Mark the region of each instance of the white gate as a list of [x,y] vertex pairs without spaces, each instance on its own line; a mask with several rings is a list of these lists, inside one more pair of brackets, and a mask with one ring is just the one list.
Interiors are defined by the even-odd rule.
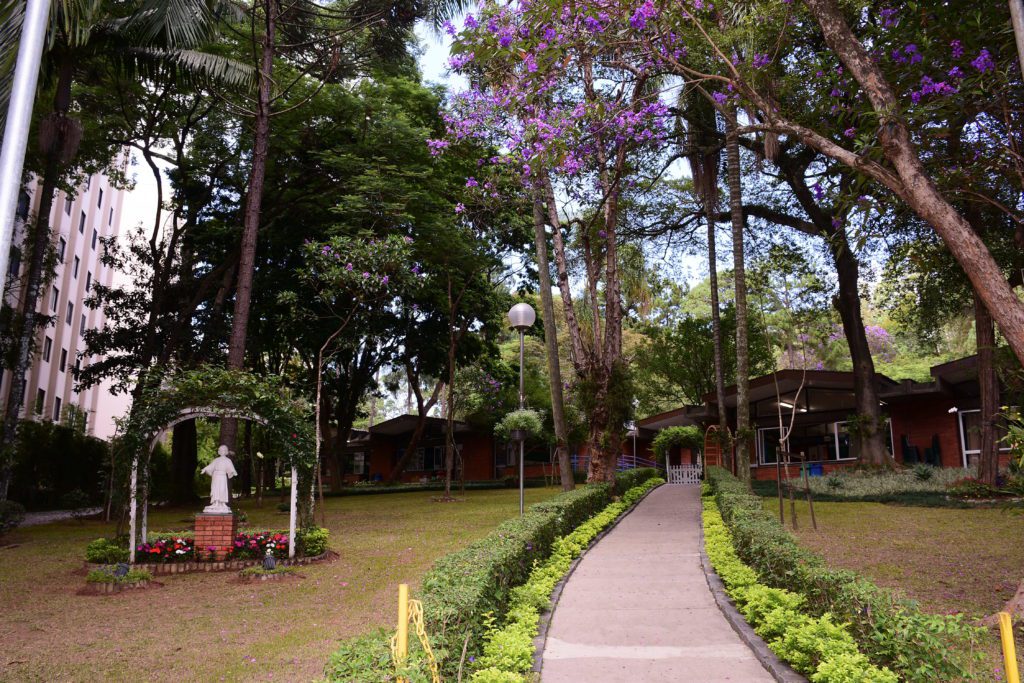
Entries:
[[702,469],[700,464],[684,464],[677,466],[670,466],[667,468],[668,474],[668,484],[692,484],[699,485],[701,482]]

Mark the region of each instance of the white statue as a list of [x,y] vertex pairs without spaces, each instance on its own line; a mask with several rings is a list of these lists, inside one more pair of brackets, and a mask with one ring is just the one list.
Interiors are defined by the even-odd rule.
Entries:
[[236,471],[231,460],[228,456],[229,451],[226,445],[221,445],[218,450],[218,457],[201,471],[212,478],[211,485],[210,504],[204,508],[203,513],[229,514],[231,511],[228,505],[230,498],[228,479],[237,476]]

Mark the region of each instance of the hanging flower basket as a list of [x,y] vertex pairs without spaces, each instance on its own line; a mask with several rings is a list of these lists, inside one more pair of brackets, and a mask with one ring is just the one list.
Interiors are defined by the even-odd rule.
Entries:
[[509,441],[516,442],[525,441],[529,434],[528,430],[520,429],[514,429],[509,431]]

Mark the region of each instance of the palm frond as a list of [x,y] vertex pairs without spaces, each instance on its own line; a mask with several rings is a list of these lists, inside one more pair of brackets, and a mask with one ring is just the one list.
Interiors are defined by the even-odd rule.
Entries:
[[12,87],[15,67],[20,40],[21,30],[24,18],[25,4],[24,0],[0,0],[0,131],[6,122],[6,115]]
[[239,10],[231,3],[218,0],[146,0],[141,8],[130,16],[125,25],[126,30],[138,31],[138,43],[168,47],[190,48],[198,46],[212,39],[216,35],[218,20],[227,13],[236,19]]
[[137,68],[143,75],[171,65],[180,77],[194,81],[213,82],[233,87],[251,88],[255,80],[256,70],[251,66],[223,56],[197,50],[182,49],[136,48],[129,51],[130,55],[135,58]]

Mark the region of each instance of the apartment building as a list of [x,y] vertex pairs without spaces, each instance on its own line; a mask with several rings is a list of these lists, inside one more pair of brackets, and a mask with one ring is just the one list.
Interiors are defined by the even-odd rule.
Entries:
[[[84,413],[88,433],[107,439],[114,434],[113,417],[119,416],[116,405],[126,407],[125,399],[111,396],[108,385],[102,384],[78,393],[75,384],[76,372],[92,360],[84,355],[84,333],[104,325],[103,311],[88,308],[84,303],[95,284],[110,285],[114,272],[101,263],[102,239],[118,236],[126,192],[111,186],[105,175],[97,174],[88,178],[73,196],[57,191],[50,218],[51,238],[57,256],[54,275],[38,298],[38,311],[52,318],[51,323],[40,331],[34,356],[28,376],[22,416],[30,419],[64,421],[73,406]],[[34,181],[21,192],[8,274],[8,305],[18,307],[24,294],[28,265],[22,254],[26,220],[36,215],[41,199],[38,182]],[[11,373],[5,370],[0,387],[0,403],[5,406],[10,394]]]

